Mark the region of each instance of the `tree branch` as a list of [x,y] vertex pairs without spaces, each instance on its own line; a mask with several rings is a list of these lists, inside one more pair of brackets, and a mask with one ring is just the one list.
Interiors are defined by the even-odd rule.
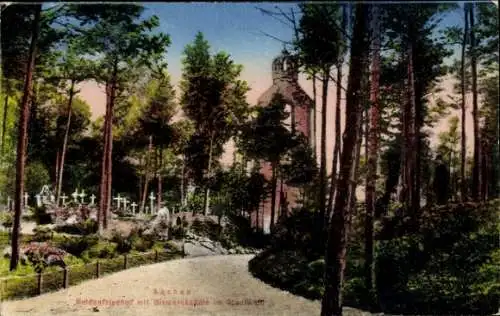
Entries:
[[260,31],[261,35],[263,35],[278,41],[286,45],[293,45],[293,43],[289,41],[287,41],[280,39],[279,38],[269,34],[263,31]]

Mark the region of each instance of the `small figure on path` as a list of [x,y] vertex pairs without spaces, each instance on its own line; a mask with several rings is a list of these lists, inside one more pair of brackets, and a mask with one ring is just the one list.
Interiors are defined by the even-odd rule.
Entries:
[[436,165],[434,175],[434,181],[433,185],[437,204],[440,205],[447,203],[448,199],[449,189],[449,172],[448,168],[441,155],[436,156]]

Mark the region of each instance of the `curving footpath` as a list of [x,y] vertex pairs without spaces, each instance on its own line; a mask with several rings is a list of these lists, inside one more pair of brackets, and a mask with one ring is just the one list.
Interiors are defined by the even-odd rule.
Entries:
[[[87,281],[68,289],[23,300],[1,302],[0,316],[28,315],[32,316],[65,315],[117,315],[121,316],[138,315],[152,316],[169,315],[305,315],[320,315],[320,303],[302,298],[272,287],[254,278],[248,271],[248,262],[254,255],[225,255],[182,259],[134,268],[103,277],[99,279]],[[371,315],[354,309],[346,308],[344,315]]]

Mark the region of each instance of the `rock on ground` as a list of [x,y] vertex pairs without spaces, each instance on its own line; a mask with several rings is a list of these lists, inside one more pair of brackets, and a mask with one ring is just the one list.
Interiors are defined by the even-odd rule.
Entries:
[[[131,269],[110,275],[97,280],[91,280],[58,292],[50,293],[24,300],[2,302],[0,314],[6,316],[27,315],[31,316],[60,315],[117,315],[121,316],[140,315],[148,316],[169,315],[296,315],[312,316],[320,314],[320,302],[306,299],[272,287],[251,276],[248,270],[248,261],[252,258],[251,254],[237,256],[214,256],[175,260]],[[344,315],[370,315],[357,310],[346,308]],[[172,301],[183,302],[173,305]],[[200,303],[195,307],[194,302]]]

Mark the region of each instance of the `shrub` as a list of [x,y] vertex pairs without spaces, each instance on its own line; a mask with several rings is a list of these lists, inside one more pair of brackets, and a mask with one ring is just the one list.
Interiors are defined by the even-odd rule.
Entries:
[[94,234],[97,232],[98,226],[97,228],[97,223],[95,220],[91,219],[84,220],[86,221],[75,223],[77,224],[66,225],[56,226],[55,229],[58,233],[59,232],[70,234],[81,235]]
[[420,218],[418,227],[411,232],[402,226],[407,233],[403,236],[377,242],[376,259],[378,268],[378,291],[384,311],[396,312],[444,314],[450,311],[469,314],[486,314],[495,312],[500,296],[498,289],[500,281],[498,270],[490,269],[492,263],[500,261],[496,253],[499,234],[496,222],[499,215],[498,200],[483,204],[470,203],[449,205],[424,209]]
[[204,195],[202,193],[198,193],[192,195],[188,198],[186,208],[185,206],[184,211],[198,213],[202,212],[203,208],[204,199]]
[[31,239],[32,239],[32,241],[42,242],[45,241],[52,239],[53,234],[53,230],[48,227],[38,226],[34,228],[34,234]]
[[33,218],[38,225],[43,225],[52,223],[52,219],[50,215],[47,212],[46,206],[44,205],[40,206],[42,207],[35,206],[34,209],[33,214]]
[[117,253],[117,245],[113,243],[105,242],[100,242],[98,243],[87,250],[82,254],[82,257],[87,258],[100,258],[98,259],[112,258],[116,257]]
[[64,236],[62,241],[58,243],[58,247],[62,249],[75,256],[80,257],[85,250],[89,249],[94,246],[97,245],[99,240],[97,236],[93,235],[77,237],[66,237]]
[[13,221],[13,217],[11,213],[9,212],[1,212],[0,215],[0,221],[1,225],[5,227],[7,229],[12,227]]

